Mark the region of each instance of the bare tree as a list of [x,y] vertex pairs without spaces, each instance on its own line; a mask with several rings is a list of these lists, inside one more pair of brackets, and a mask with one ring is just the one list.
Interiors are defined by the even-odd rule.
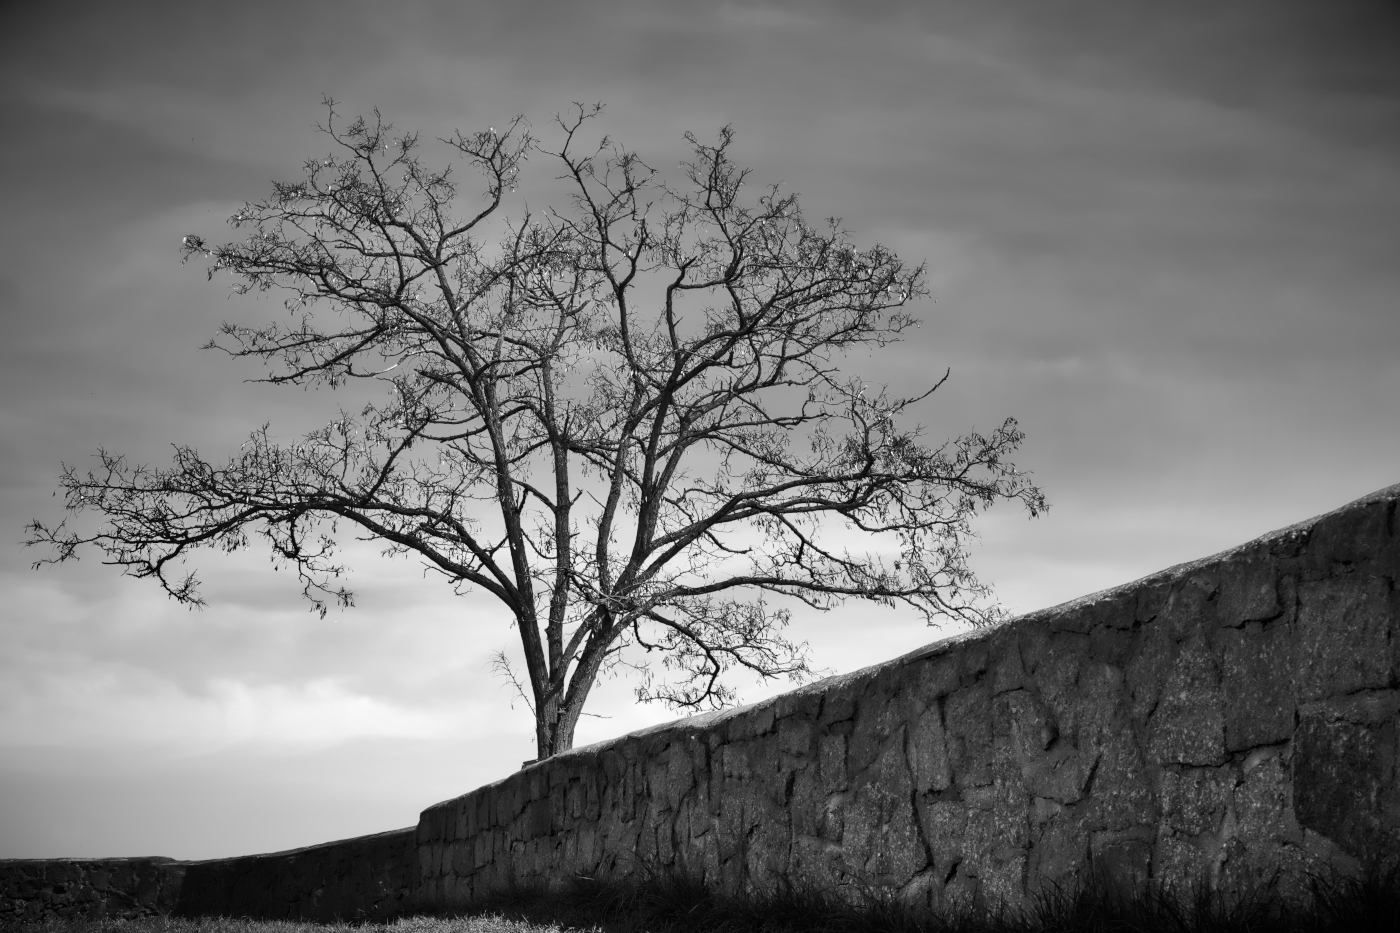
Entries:
[[[608,139],[580,154],[581,132],[598,109],[579,107],[558,121],[558,149],[544,149],[523,123],[442,141],[485,180],[481,201],[462,213],[454,174],[424,167],[415,135],[395,136],[378,115],[341,125],[331,104],[325,127],[333,151],[230,220],[247,238],[218,247],[186,236],[183,254],[235,275],[237,293],[281,291],[291,318],[257,327],[228,323],[209,346],[264,361],[272,384],[341,386],[354,379],[382,383],[387,397],[284,446],[262,428],[228,461],[217,464],[180,445],[169,468],[134,465],[104,450],[97,470],[62,472],[67,511],[96,510],[106,522],[92,534],[33,521],[28,543],[56,549],[43,563],[66,561],[91,544],[128,575],[153,578],[176,600],[200,605],[196,577],[181,568],[195,548],[243,549],[256,531],[280,560],[295,567],[314,606],[352,602],[334,553],[344,529],[420,558],[454,587],[487,590],[509,610],[521,639],[539,757],[568,750],[591,687],[607,664],[629,663],[644,671],[637,694],[687,709],[732,702],[723,674],[738,667],[766,677],[807,673],[806,646],[784,639],[791,604],[827,609],[851,597],[984,623],[995,611],[966,563],[971,517],[998,500],[1018,500],[1034,515],[1046,507],[1042,493],[1006,459],[1023,438],[1013,421],[930,448],[902,421],[919,398],[897,397],[842,374],[837,363],[852,348],[886,345],[915,321],[903,308],[926,293],[923,274],[881,246],[859,251],[836,221],[808,224],[795,198],[772,187],[748,197],[747,173],[731,163],[728,127],[711,146],[686,135],[694,154],[675,186]],[[572,194],[561,208],[504,220],[500,208],[529,155],[553,159]]]

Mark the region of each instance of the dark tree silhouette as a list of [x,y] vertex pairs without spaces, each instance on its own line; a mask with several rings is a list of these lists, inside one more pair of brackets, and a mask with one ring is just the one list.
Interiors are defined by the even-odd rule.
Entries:
[[[166,469],[134,464],[103,450],[97,470],[61,474],[68,512],[97,511],[105,523],[91,534],[33,521],[28,544],[55,548],[43,563],[67,561],[89,544],[129,575],[154,578],[176,600],[200,605],[195,576],[181,569],[191,550],[246,548],[254,531],[299,574],[313,606],[351,602],[334,551],[346,529],[420,558],[454,587],[488,590],[509,610],[521,638],[539,757],[569,749],[592,684],[607,665],[626,662],[643,671],[638,695],[689,709],[732,701],[723,673],[741,667],[764,677],[807,673],[806,648],[783,637],[792,600],[823,610],[852,597],[983,623],[996,614],[966,562],[971,517],[998,500],[1018,500],[1034,515],[1046,507],[1042,493],[1006,459],[1023,438],[1013,421],[930,448],[902,421],[919,398],[896,397],[843,375],[838,364],[849,349],[885,345],[915,322],[904,307],[926,294],[922,273],[879,245],[858,251],[836,221],[808,224],[795,198],[768,187],[752,197],[731,157],[729,128],[710,146],[686,135],[695,155],[675,185],[608,139],[581,155],[580,132],[597,110],[579,107],[558,121],[558,149],[544,149],[523,123],[443,141],[485,180],[482,199],[463,213],[454,174],[422,164],[416,135],[394,136],[378,115],[341,125],[329,106],[331,153],[230,220],[247,238],[221,246],[186,236],[183,253],[234,275],[238,292],[284,292],[290,318],[262,326],[227,324],[209,346],[267,362],[269,383],[336,386],[363,379],[384,385],[385,398],[286,445],[258,430],[228,462],[215,463],[181,445]],[[500,207],[530,155],[555,160],[572,194],[559,208],[504,220]]]

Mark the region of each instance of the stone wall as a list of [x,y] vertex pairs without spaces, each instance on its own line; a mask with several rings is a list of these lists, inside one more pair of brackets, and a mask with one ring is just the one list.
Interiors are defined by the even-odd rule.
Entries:
[[178,899],[187,863],[156,857],[146,858],[22,860],[0,860],[0,923],[15,921],[40,921],[74,917],[135,918],[172,912]]
[[272,854],[189,863],[174,911],[183,916],[248,916],[263,919],[299,919],[320,921],[382,919],[402,913],[414,881],[414,828],[409,828]]
[[348,920],[382,919],[402,914],[415,879],[414,828],[410,828],[277,853],[204,861],[178,861],[162,858],[110,859],[0,860],[0,921],[40,921],[71,917],[137,917],[171,913],[187,916],[247,916],[261,919]]
[[424,812],[417,831],[419,909],[459,908],[514,885],[549,886],[577,875],[622,879],[644,864],[682,871],[725,893],[764,887],[783,879],[827,889],[875,885],[921,900],[974,897],[1015,903],[1045,883],[1071,883],[1093,864],[1128,881],[1196,882],[1236,889],[1279,872],[1284,886],[1312,870],[1354,871],[1400,854],[1400,786],[1396,774],[1400,696],[1399,485],[1223,554],[927,648],[879,666],[807,687],[754,706],[670,724],[557,757]]
[[921,900],[978,898],[1014,903],[1046,883],[1072,883],[1093,866],[1130,882],[1209,883],[1232,890],[1278,873],[1284,887],[1312,871],[1354,871],[1400,858],[1400,485],[1226,553],[921,650],[882,665],[811,685],[754,706],[683,720],[559,756],[423,812],[417,828],[265,856],[191,863],[148,860],[0,862],[0,917],[163,911],[328,920],[459,909],[515,887],[560,885],[577,875],[621,879],[645,867],[683,871],[720,892],[738,892],[788,881],[835,891],[875,885]]

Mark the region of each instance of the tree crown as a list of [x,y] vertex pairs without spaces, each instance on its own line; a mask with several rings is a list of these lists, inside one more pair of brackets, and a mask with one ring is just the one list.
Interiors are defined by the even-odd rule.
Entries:
[[[826,609],[854,597],[982,624],[995,616],[966,560],[972,516],[999,500],[1018,500],[1034,515],[1046,507],[1043,493],[1007,459],[1023,438],[1014,421],[929,447],[907,422],[911,407],[934,392],[902,398],[843,374],[840,363],[851,348],[884,346],[916,322],[906,307],[926,294],[923,272],[879,245],[860,251],[838,222],[808,223],[794,195],[746,186],[749,174],[732,163],[729,127],[711,145],[686,135],[694,153],[675,184],[608,139],[582,153],[581,133],[598,109],[579,107],[557,121],[558,148],[546,149],[523,122],[441,141],[485,182],[478,202],[464,211],[455,171],[425,167],[416,135],[395,135],[377,114],[341,125],[332,105],[324,130],[334,150],[230,219],[245,238],[219,246],[186,236],[183,255],[234,275],[236,290],[284,292],[288,318],[258,325],[226,323],[211,347],[266,362],[269,383],[339,385],[354,380],[384,384],[384,397],[288,445],[259,430],[230,461],[216,465],[180,446],[170,468],[134,466],[103,450],[99,470],[62,474],[68,510],[96,509],[108,522],[92,535],[32,522],[30,544],[49,543],[62,561],[92,543],[127,573],[154,579],[179,601],[200,602],[195,575],[175,570],[195,548],[245,548],[252,530],[300,574],[312,605],[351,601],[334,550],[341,525],[422,559],[455,586],[485,589],[509,610],[520,632],[542,756],[564,749],[597,673],[629,649],[660,658],[665,677],[645,665],[639,695],[684,708],[732,701],[723,673],[737,665],[766,677],[807,672],[805,649],[783,637],[791,605]],[[500,209],[530,156],[553,159],[572,193],[565,205],[506,219]]]

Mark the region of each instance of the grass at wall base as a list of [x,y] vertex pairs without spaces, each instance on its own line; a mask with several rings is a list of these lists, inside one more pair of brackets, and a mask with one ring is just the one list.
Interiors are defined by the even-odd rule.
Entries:
[[325,933],[354,930],[358,933],[565,933],[571,931],[606,933],[1266,933],[1400,932],[1400,871],[1393,869],[1358,879],[1314,876],[1304,890],[1280,891],[1275,884],[1264,884],[1241,896],[1227,897],[1203,885],[1185,892],[1150,888],[1128,891],[1099,874],[1076,889],[1049,888],[1019,911],[997,910],[971,903],[931,910],[916,907],[877,891],[864,891],[856,902],[841,900],[829,893],[790,889],[740,898],[719,897],[686,880],[653,873],[637,883],[615,884],[579,879],[563,893],[516,892],[466,916],[411,916],[383,923],[275,921],[222,918],[59,919],[0,924],[0,930],[22,933]]

